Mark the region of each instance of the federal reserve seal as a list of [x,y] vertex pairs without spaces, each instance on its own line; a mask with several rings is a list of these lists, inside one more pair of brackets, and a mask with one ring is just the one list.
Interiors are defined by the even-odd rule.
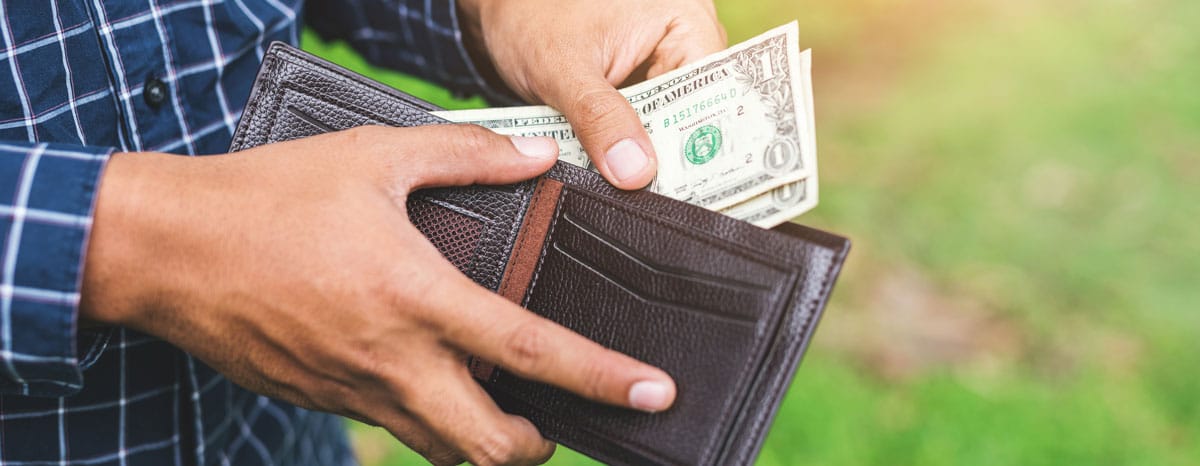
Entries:
[[706,125],[699,128],[692,133],[688,139],[684,147],[684,155],[687,160],[695,165],[702,165],[712,160],[718,153],[722,143],[722,135],[720,130],[716,127],[712,125]]

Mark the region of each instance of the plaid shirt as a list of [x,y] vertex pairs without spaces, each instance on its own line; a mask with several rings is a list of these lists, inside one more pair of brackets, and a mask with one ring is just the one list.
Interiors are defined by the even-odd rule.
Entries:
[[[308,411],[243,390],[191,356],[158,339],[123,328],[84,329],[77,326],[81,278],[97,185],[109,155],[115,151],[159,151],[190,155],[223,153],[227,148],[267,43],[276,39],[296,44],[301,0],[0,0],[0,283],[0,464],[25,465],[76,464],[353,464],[340,418]],[[315,0],[308,8],[310,24],[325,36],[348,40],[370,60],[443,83],[459,91],[497,97],[473,69],[461,43],[453,1],[415,0]]]

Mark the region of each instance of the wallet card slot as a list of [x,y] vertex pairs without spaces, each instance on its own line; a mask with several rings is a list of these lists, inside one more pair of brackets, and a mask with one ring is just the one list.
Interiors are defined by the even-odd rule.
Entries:
[[[716,318],[752,323],[760,322],[769,310],[778,308],[781,288],[789,282],[789,276],[776,268],[757,263],[755,259],[712,248],[709,244],[676,231],[666,234],[637,234],[649,231],[663,232],[661,224],[649,228],[648,220],[604,204],[613,202],[576,196],[568,189],[561,202],[560,219],[550,237],[550,245],[568,259],[580,263],[589,274],[594,274],[616,285],[618,290],[646,302],[666,303],[687,311]],[[736,275],[718,275],[724,271],[740,269],[758,272],[751,281]],[[705,256],[703,262],[695,260],[697,254]]]
[[[615,458],[631,456],[661,464],[702,464],[729,428],[730,415],[743,400],[748,378],[762,349],[763,338],[782,303],[778,302],[794,278],[784,269],[712,247],[689,231],[682,231],[628,211],[611,200],[578,196],[569,185],[564,191],[525,304],[527,308],[603,345],[665,370],[677,379],[679,390],[675,406],[669,411],[650,416],[587,401],[558,388],[518,378],[501,370],[489,385],[489,390],[501,391],[527,404],[518,410],[540,426],[561,426],[548,430],[569,436],[564,443],[593,445],[592,451],[606,451]],[[660,253],[670,247],[690,248],[710,255],[708,263],[695,266],[706,273],[687,274],[689,262],[664,260]],[[762,281],[733,280],[726,284],[718,273],[723,269],[759,271]],[[620,238],[621,232],[671,232],[663,235],[639,235],[640,241]],[[666,251],[666,258],[679,258],[677,251]],[[687,445],[710,446],[699,450]]]
[[[693,398],[708,400],[704,415],[717,415],[711,425],[718,439],[728,435],[748,399],[747,387],[763,367],[763,354],[772,344],[780,323],[781,313],[788,305],[797,280],[796,270],[785,261],[772,261],[765,249],[746,247],[715,240],[712,234],[667,221],[606,196],[570,186],[561,207],[564,212],[553,236],[554,246],[547,251],[547,268],[572,270],[570,276],[588,275],[605,279],[604,288],[593,279],[577,278],[581,287],[599,288],[593,293],[579,295],[580,302],[596,304],[614,300],[613,289],[646,304],[635,306],[645,313],[680,312],[693,317],[681,319],[679,324],[666,326],[669,330],[654,337],[671,341],[677,330],[715,336],[714,323],[735,323],[739,318],[714,320],[712,316],[739,315],[755,320],[753,343],[747,341],[737,357],[706,355],[703,347],[681,344],[676,349],[687,348],[688,358],[708,359],[730,378],[722,381],[704,381],[686,377],[677,379],[681,386],[712,388],[717,383],[725,395],[680,392],[679,399],[682,415],[696,419],[701,415],[687,408]],[[622,349],[628,339],[640,340],[630,335],[620,335],[615,340],[581,332],[588,337],[638,358],[649,361],[654,352],[644,353]],[[694,458],[713,458],[724,450],[722,443],[702,443],[708,446]],[[666,364],[657,364],[672,374],[694,374],[696,369]],[[646,300],[645,289],[676,294],[668,299]],[[729,336],[713,339],[724,347],[737,346]],[[730,298],[729,293],[738,291],[763,299]],[[532,296],[530,310],[547,304]],[[725,292],[724,296],[703,295],[696,290]],[[698,274],[672,272],[691,268],[705,271]],[[631,320],[646,325],[645,316]],[[751,277],[751,287],[743,280],[738,277]],[[662,302],[677,304],[663,307]],[[645,343],[635,343],[635,349]]]
[[784,264],[761,254],[739,248],[727,242],[719,241],[711,233],[700,231],[669,221],[606,196],[591,192],[569,183],[563,201],[563,215],[595,236],[611,244],[619,244],[624,251],[631,252],[643,263],[654,264],[658,270],[669,271],[692,278],[702,277],[714,282],[728,285],[733,283],[777,291],[789,272]]
[[[553,386],[522,379],[502,370],[489,385],[489,389],[502,391],[525,402],[538,412],[519,411],[539,425],[562,425],[551,431],[573,435],[569,443],[598,442],[594,436],[584,434],[583,429],[607,432],[612,438],[605,449],[655,451],[670,458],[669,464],[696,464],[705,453],[688,445],[713,445],[728,428],[727,415],[741,400],[747,371],[751,370],[764,329],[756,323],[734,318],[717,318],[706,312],[697,312],[693,305],[645,300],[630,293],[608,275],[595,273],[553,244],[546,249],[536,282],[532,285],[526,304],[528,309],[604,346],[665,370],[676,379],[678,391],[676,403],[671,410],[651,416],[629,410],[588,401]],[[679,442],[680,437],[689,437],[689,442]]]
[[558,242],[553,244],[553,249],[575,263],[633,297],[640,300],[660,307],[671,308],[685,312],[695,312],[703,310],[702,314],[706,317],[729,321],[737,324],[751,326],[756,325],[757,320],[754,316],[736,315],[728,314],[719,309],[702,309],[653,297],[638,291],[636,285],[626,282],[600,270],[597,265],[580,257],[578,253],[573,253]]
[[451,202],[427,194],[432,193],[425,191],[419,191],[413,196],[409,197],[419,199],[422,201],[429,203],[463,216],[468,217],[480,222],[489,222],[488,218],[480,214]]
[[285,108],[286,111],[302,121],[307,123],[324,132],[334,132],[338,130],[322,122],[305,112],[301,110],[292,104],[288,104]]
[[387,124],[381,118],[361,113],[310,94],[302,90],[293,88],[293,83],[284,83],[281,88],[276,118],[271,122],[267,136],[269,142],[278,142],[296,139],[313,135],[343,130],[358,126]]
[[684,280],[693,281],[715,286],[726,287],[734,287],[757,291],[770,291],[770,286],[759,283],[753,283],[730,277],[720,277],[693,270],[689,270],[657,264],[630,248],[623,246],[616,240],[602,232],[587,225],[570,213],[562,215],[563,222],[576,228],[612,250],[623,256],[642,268],[655,274],[676,277]]

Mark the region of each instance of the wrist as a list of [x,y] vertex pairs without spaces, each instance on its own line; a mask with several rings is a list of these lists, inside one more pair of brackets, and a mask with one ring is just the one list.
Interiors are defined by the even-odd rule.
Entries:
[[96,198],[91,231],[85,257],[79,314],[80,324],[127,325],[149,307],[146,297],[151,295],[157,281],[161,279],[150,272],[153,260],[147,256],[145,248],[151,241],[150,229],[163,209],[159,205],[168,193],[161,187],[170,182],[176,156],[153,153],[118,153],[111,157],[102,176]]

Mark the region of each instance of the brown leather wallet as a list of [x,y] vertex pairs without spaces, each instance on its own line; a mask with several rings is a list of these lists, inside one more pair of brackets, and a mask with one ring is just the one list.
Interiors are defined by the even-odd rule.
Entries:
[[[791,223],[768,230],[650,192],[615,190],[596,173],[560,162],[542,177],[512,185],[430,189],[412,193],[407,205],[411,220],[452,264],[476,282],[531,310],[603,345],[664,369],[677,381],[676,405],[663,413],[649,414],[591,402],[555,387],[522,379],[483,361],[471,361],[471,371],[503,410],[530,418],[544,436],[601,461],[614,464],[739,465],[753,462],[825,305],[850,245],[848,239]],[[438,108],[286,45],[275,42],[266,55],[232,144],[232,151],[363,125],[411,126],[446,122],[427,113]]]

